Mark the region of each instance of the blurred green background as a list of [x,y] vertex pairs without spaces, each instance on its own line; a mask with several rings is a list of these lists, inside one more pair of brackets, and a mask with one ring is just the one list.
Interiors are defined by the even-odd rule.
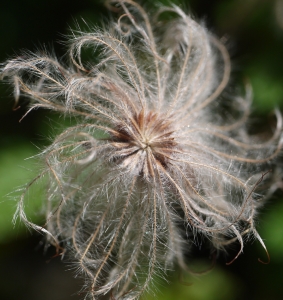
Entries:
[[[19,124],[19,120],[26,110],[26,102],[22,98],[20,110],[13,111],[12,89],[0,82],[0,248],[0,299],[7,300],[27,299],[32,300],[50,300],[81,299],[84,295],[76,294],[81,285],[81,280],[75,280],[67,265],[61,262],[59,257],[51,259],[55,253],[53,249],[44,249],[44,237],[29,231],[19,224],[13,227],[12,218],[17,198],[15,190],[33,178],[37,173],[38,166],[36,159],[26,159],[38,153],[67,122],[62,118],[45,111],[36,111],[31,113]],[[199,20],[203,20],[214,33],[226,40],[233,63],[233,84],[240,85],[247,79],[251,82],[254,92],[254,113],[264,126],[269,112],[276,106],[283,110],[283,0],[202,0],[178,1],[171,1],[185,8]],[[171,283],[161,283],[160,288],[142,299],[184,300],[265,299],[283,299],[283,211],[282,192],[277,192],[262,211],[258,223],[258,229],[265,242],[271,257],[270,265],[264,265],[256,261],[258,257],[265,258],[265,254],[258,242],[250,243],[245,246],[244,253],[230,266],[224,265],[237,253],[237,249],[232,249],[229,257],[221,256],[212,271],[207,274],[195,277],[186,275],[184,280],[190,284],[183,284],[176,271],[171,277]],[[60,41],[64,39],[62,34],[68,34],[76,23],[83,24],[82,19],[91,24],[99,24],[110,16],[101,1],[89,0],[48,0],[13,0],[0,2],[0,62],[21,53],[21,49],[35,50],[44,46],[48,49],[53,49],[58,56],[64,55],[66,48]],[[198,271],[206,268],[210,265],[206,254],[196,249],[191,255],[192,269]],[[44,189],[40,186],[36,186],[29,196],[32,211],[39,211],[40,200],[44,195]],[[150,6],[156,1],[144,1]],[[159,0],[159,3],[169,3],[169,1]]]

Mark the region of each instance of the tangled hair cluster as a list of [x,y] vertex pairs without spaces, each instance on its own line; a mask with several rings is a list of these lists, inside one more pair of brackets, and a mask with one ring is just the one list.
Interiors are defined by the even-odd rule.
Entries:
[[[43,227],[32,223],[25,214],[25,192],[19,202],[16,217],[20,217],[27,225],[46,234],[50,243],[67,252],[78,269],[86,278],[85,292],[86,298],[97,299],[104,294],[113,299],[137,299],[148,288],[154,273],[165,272],[176,264],[187,271],[186,256],[196,237],[208,240],[213,251],[223,250],[228,245],[238,241],[240,250],[234,259],[242,252],[245,238],[254,237],[265,247],[254,226],[255,217],[265,198],[259,189],[269,184],[270,174],[264,175],[271,167],[282,148],[282,119],[279,112],[275,112],[277,123],[271,135],[263,143],[258,136],[252,136],[246,131],[252,93],[247,86],[246,97],[232,95],[225,90],[229,81],[230,71],[230,60],[225,46],[177,6],[163,7],[154,15],[150,15],[138,4],[131,0],[109,0],[108,7],[120,14],[119,20],[103,30],[96,29],[90,33],[74,33],[70,43],[69,54],[70,62],[65,64],[44,53],[36,54],[26,53],[7,62],[2,68],[2,76],[10,79],[14,87],[17,101],[21,92],[31,99],[31,109],[45,108],[73,117],[77,122],[54,139],[53,143],[40,154],[46,166],[39,176],[25,188],[27,192],[33,183],[43,177],[49,177],[48,193],[44,205],[46,212],[46,223]],[[94,62],[84,60],[84,51],[87,47],[93,51]],[[171,18],[165,18],[169,13]]]

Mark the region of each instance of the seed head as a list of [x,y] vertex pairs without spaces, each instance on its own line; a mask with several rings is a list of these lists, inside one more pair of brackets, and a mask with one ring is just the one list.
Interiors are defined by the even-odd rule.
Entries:
[[[65,64],[43,52],[36,54],[27,53],[9,61],[2,67],[2,76],[9,78],[14,86],[16,98],[22,93],[31,99],[31,109],[46,108],[74,118],[77,123],[55,138],[52,144],[41,153],[45,166],[42,172],[26,189],[41,177],[48,177],[49,183],[46,200],[46,223],[43,227],[32,223],[25,214],[25,192],[21,197],[16,214],[29,226],[48,235],[48,241],[60,249],[64,248],[79,272],[84,274],[86,279],[85,296],[94,299],[106,294],[115,299],[136,299],[149,287],[153,274],[167,271],[176,264],[188,271],[185,257],[193,243],[199,238],[209,241],[212,251],[224,250],[230,244],[238,241],[240,250],[236,257],[242,252],[245,237],[255,237],[264,245],[254,226],[254,222],[258,209],[262,205],[264,184],[268,187],[270,175],[264,175],[272,166],[282,147],[282,117],[276,111],[277,125],[269,139],[263,142],[258,136],[250,136],[247,130],[247,119],[249,115],[251,92],[248,86],[245,98],[226,91],[230,74],[230,60],[225,46],[178,7],[163,7],[155,14],[150,15],[138,4],[131,0],[110,0],[107,5],[121,14],[118,20],[103,31],[95,28],[91,33],[75,32],[71,38],[69,54],[70,62]],[[93,49],[93,63],[90,57],[84,62],[84,48]],[[171,21],[164,21],[164,12],[172,14]]]

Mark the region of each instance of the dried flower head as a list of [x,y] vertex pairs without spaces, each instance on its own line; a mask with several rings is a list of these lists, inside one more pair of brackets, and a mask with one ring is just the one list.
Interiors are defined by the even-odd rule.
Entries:
[[[74,34],[71,40],[69,53],[70,61],[67,66],[47,54],[25,54],[7,62],[2,69],[2,76],[10,78],[14,85],[16,98],[22,93],[30,98],[32,105],[30,109],[45,108],[72,116],[77,120],[76,126],[65,129],[41,155],[45,162],[45,169],[26,189],[35,181],[44,176],[49,178],[48,195],[46,199],[46,226],[39,226],[29,221],[25,213],[25,192],[19,202],[17,214],[28,226],[47,234],[49,241],[59,248],[63,247],[75,260],[78,271],[84,274],[86,279],[85,294],[92,299],[106,294],[117,299],[136,299],[147,289],[154,273],[165,272],[176,264],[187,270],[185,256],[197,235],[209,241],[213,250],[222,250],[231,243],[238,241],[242,252],[245,237],[255,237],[264,245],[254,226],[256,214],[264,199],[259,192],[259,186],[264,180],[263,176],[282,147],[282,116],[276,111],[277,125],[271,137],[261,144],[259,136],[250,136],[247,130],[251,93],[247,87],[246,98],[223,92],[229,82],[230,68],[229,56],[224,45],[178,7],[163,7],[154,15],[150,15],[138,4],[131,0],[110,0],[107,5],[121,13],[120,18],[107,29]],[[96,62],[84,61],[83,49],[91,48]],[[171,21],[164,21],[164,12],[172,15]]]

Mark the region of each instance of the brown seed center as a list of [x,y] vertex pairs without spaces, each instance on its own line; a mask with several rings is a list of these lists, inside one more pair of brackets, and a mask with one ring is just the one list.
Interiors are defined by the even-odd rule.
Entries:
[[147,176],[154,176],[153,171],[155,169],[159,166],[167,167],[173,152],[177,148],[177,144],[173,136],[174,130],[173,131],[172,121],[164,116],[151,111],[147,112],[143,110],[139,114],[135,114],[116,127],[111,139],[112,143],[111,143],[115,148],[114,154],[115,160],[120,164],[134,170],[138,169],[139,171]]

